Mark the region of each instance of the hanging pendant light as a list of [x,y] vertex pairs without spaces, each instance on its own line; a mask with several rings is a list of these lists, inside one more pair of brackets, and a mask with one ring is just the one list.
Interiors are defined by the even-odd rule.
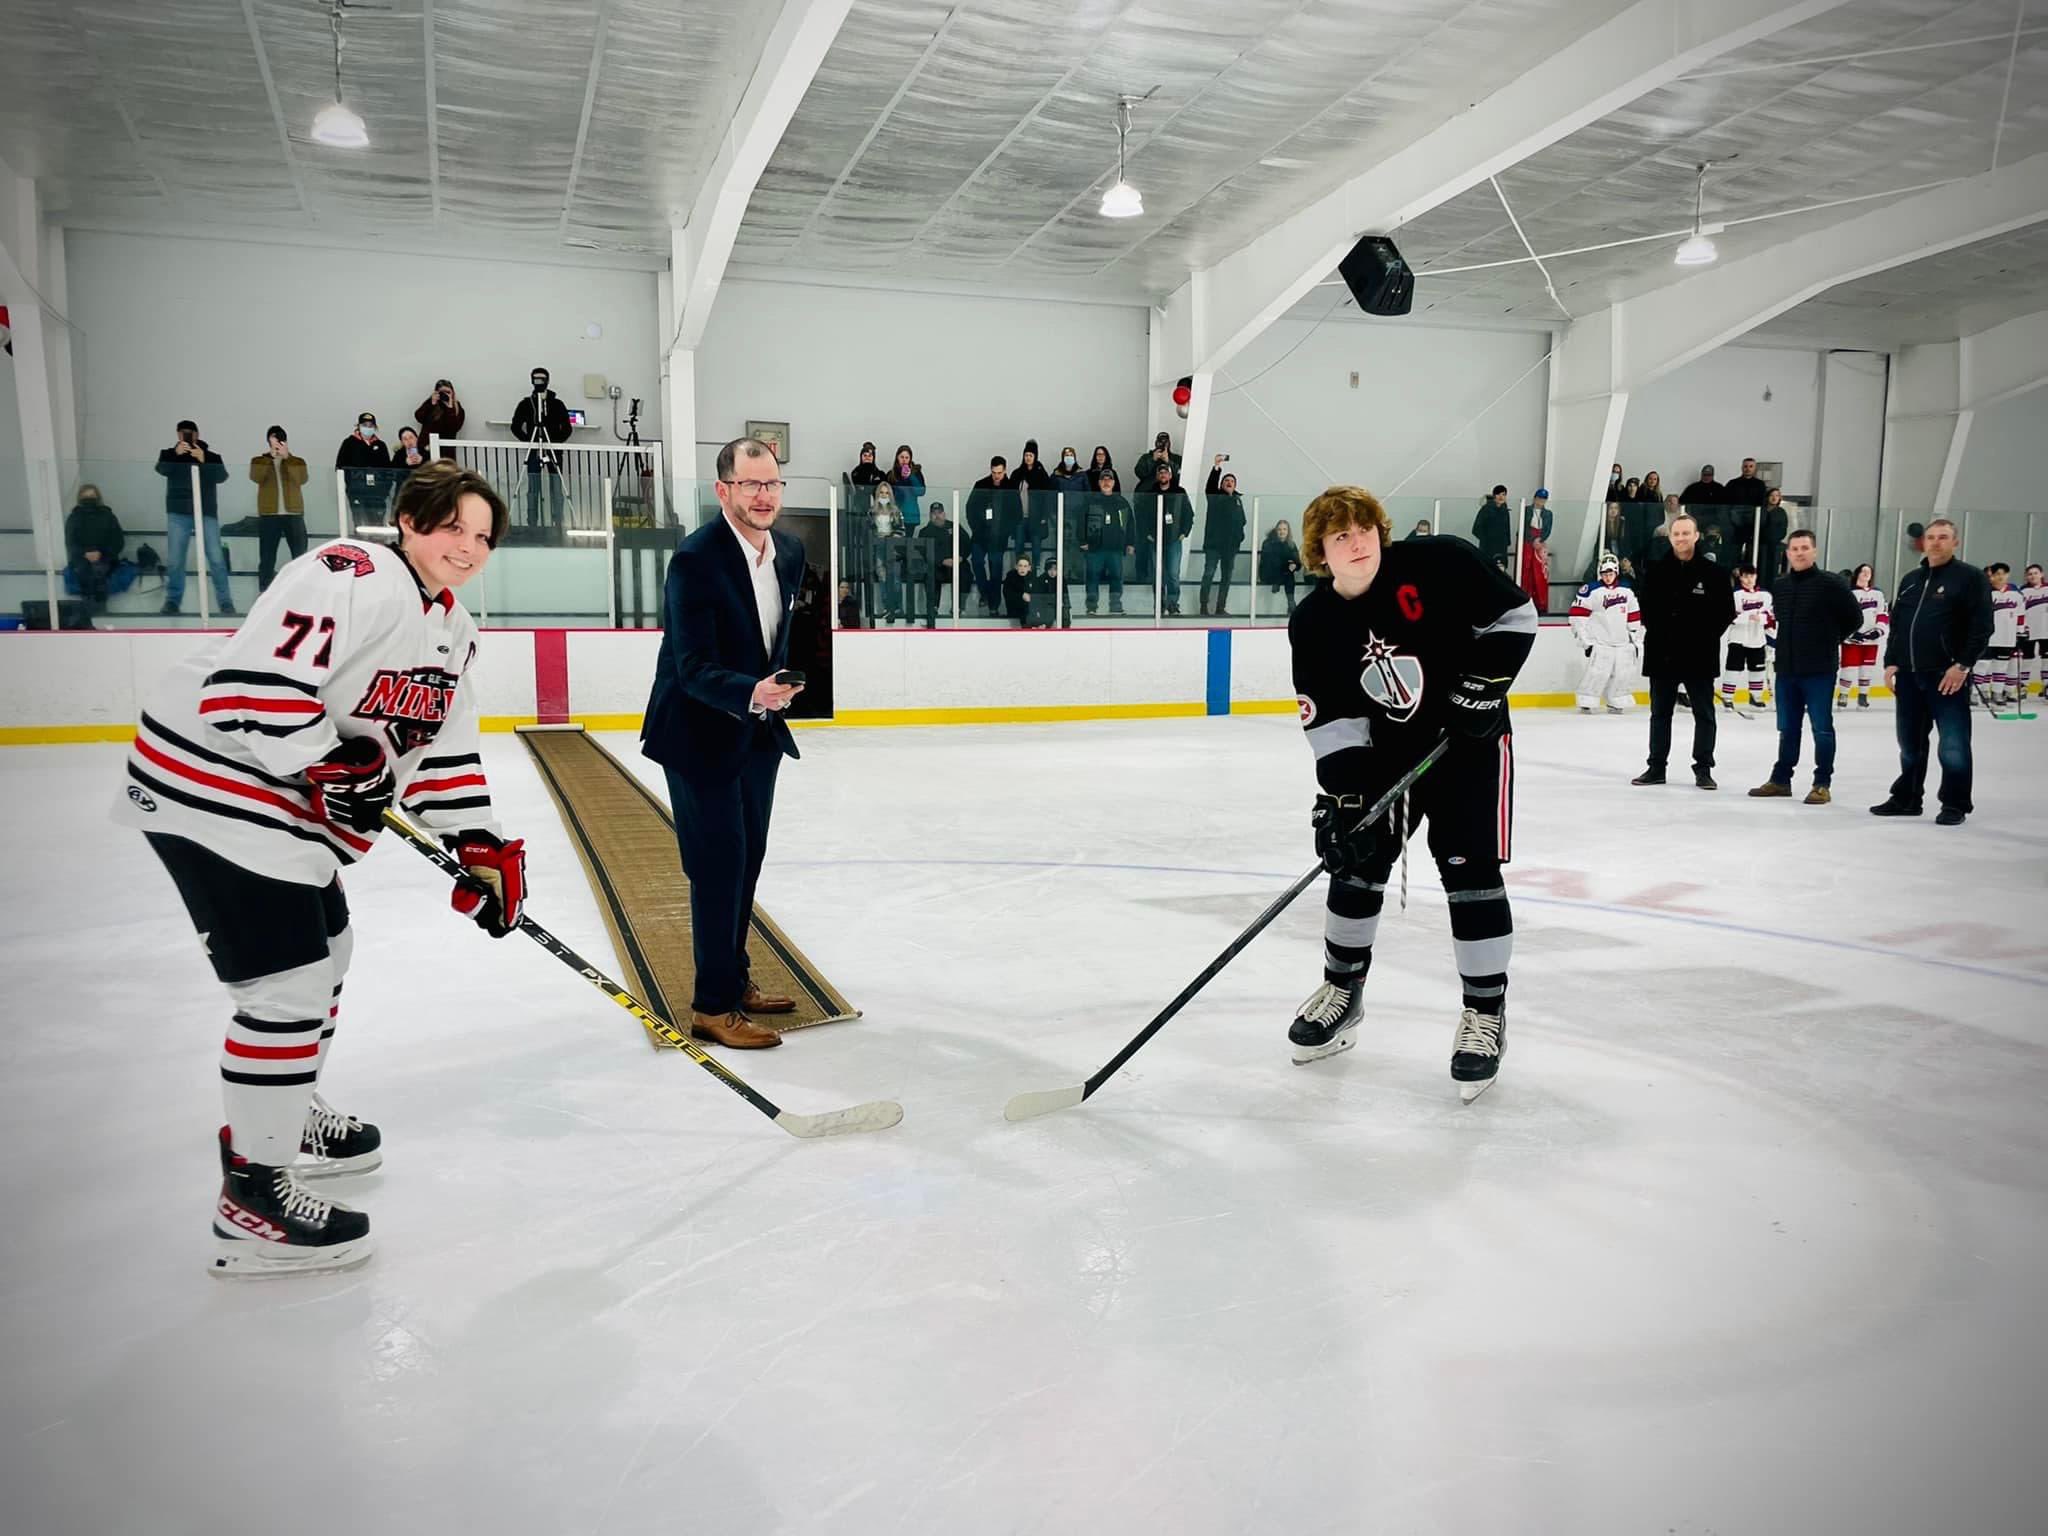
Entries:
[[333,39],[335,99],[316,114],[309,134],[315,143],[342,148],[365,148],[370,143],[364,119],[342,102],[341,63],[342,42],[341,24],[346,0],[337,0],[329,13]]
[[1707,235],[1702,221],[1704,176],[1708,163],[1701,163],[1696,167],[1697,175],[1695,220],[1693,233],[1674,252],[1674,263],[1681,266],[1697,266],[1709,264],[1717,260],[1718,252],[1714,243]]
[[1144,211],[1141,192],[1126,181],[1125,170],[1126,139],[1130,127],[1132,98],[1120,96],[1118,100],[1118,122],[1119,156],[1117,181],[1103,193],[1099,211],[1102,217],[1119,219],[1140,216]]

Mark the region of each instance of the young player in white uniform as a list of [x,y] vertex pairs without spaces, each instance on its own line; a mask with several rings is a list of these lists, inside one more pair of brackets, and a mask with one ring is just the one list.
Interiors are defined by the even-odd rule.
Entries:
[[1855,569],[1851,582],[1852,592],[1862,612],[1862,622],[1857,631],[1842,645],[1836,707],[1846,707],[1853,688],[1858,708],[1869,708],[1869,691],[1889,627],[1890,619],[1884,592],[1874,585],[1874,567],[1866,562]]
[[1985,568],[1991,588],[1993,628],[1989,642],[1972,672],[1972,682],[1994,706],[2016,701],[2018,694],[2018,655],[2022,639],[2024,610],[2022,592],[2009,584],[2010,566],[2004,562],[1994,562]]
[[2031,672],[2036,693],[2048,694],[2048,579],[2044,579],[2043,566],[2030,563],[2025,570],[2025,581],[2021,591],[2023,609],[2021,619],[2022,643],[2022,661],[2018,669],[2022,700],[2028,692],[2027,676]]
[[1722,705],[1731,712],[1734,708],[1739,676],[1746,677],[1749,702],[1760,708],[1765,701],[1766,652],[1774,622],[1772,593],[1760,588],[1758,567],[1745,563],[1737,566],[1738,586],[1735,596],[1735,619],[1730,628],[1725,670],[1721,683]]
[[1577,691],[1577,707],[1581,714],[1590,714],[1604,702],[1607,713],[1623,714],[1633,701],[1632,680],[1638,669],[1642,640],[1642,613],[1633,589],[1619,585],[1619,559],[1610,552],[1600,558],[1597,581],[1582,586],[1569,608],[1569,621],[1574,637],[1585,651],[1586,667]]
[[440,460],[409,477],[396,501],[397,549],[370,540],[331,542],[291,562],[258,601],[234,636],[179,665],[152,693],[142,713],[116,818],[141,829],[174,881],[234,1007],[220,1063],[227,1122],[218,1132],[224,1179],[214,1213],[214,1274],[262,1276],[353,1268],[371,1255],[368,1216],[310,1193],[300,1178],[365,1171],[382,1161],[378,1129],[328,1107],[315,1091],[336,1024],[352,939],[338,870],[370,851],[394,797],[410,819],[441,833],[465,873],[454,889],[455,908],[500,937],[517,923],[524,892],[523,844],[499,839],[477,750],[476,625],[452,593],[482,570],[506,523],[506,506],[480,475]]
[[[1289,643],[1300,714],[1320,790],[1312,817],[1317,851],[1329,873],[1323,982],[1301,1006],[1288,1032],[1295,1062],[1308,1063],[1350,1047],[1363,1012],[1363,992],[1389,873],[1406,840],[1423,819],[1445,889],[1463,1005],[1454,1036],[1451,1075],[1467,1103],[1494,1082],[1504,1044],[1505,1004],[1514,928],[1501,868],[1511,857],[1514,764],[1506,693],[1536,640],[1536,607],[1517,585],[1470,544],[1440,536],[1393,541],[1384,506],[1361,487],[1338,486],[1321,493],[1305,510],[1302,554],[1319,581],[1289,621]],[[1377,802],[1442,740],[1444,752],[1390,811],[1368,820]]]

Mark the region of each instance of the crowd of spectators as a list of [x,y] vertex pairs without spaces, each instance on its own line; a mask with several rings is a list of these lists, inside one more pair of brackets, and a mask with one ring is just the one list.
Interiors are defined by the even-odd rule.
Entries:
[[1727,482],[1718,481],[1714,464],[1702,464],[1698,477],[1675,494],[1664,489],[1659,471],[1652,469],[1640,477],[1625,474],[1621,463],[1612,465],[1604,500],[1604,525],[1582,580],[1596,581],[1598,557],[1605,551],[1616,554],[1623,582],[1633,584],[1651,562],[1670,552],[1669,530],[1672,517],[1682,510],[1696,519],[1701,553],[1727,569],[1745,561],[1755,564],[1766,587],[1786,570],[1784,553],[1791,515],[1781,488],[1768,485],[1758,474],[1758,460],[1745,456],[1739,474]]

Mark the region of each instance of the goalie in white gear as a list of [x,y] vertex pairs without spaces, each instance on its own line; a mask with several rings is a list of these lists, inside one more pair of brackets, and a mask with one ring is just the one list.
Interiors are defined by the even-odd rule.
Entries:
[[1579,712],[1590,714],[1604,703],[1608,713],[1624,713],[1633,701],[1632,679],[1638,669],[1642,640],[1642,615],[1634,589],[1619,585],[1619,559],[1611,552],[1600,557],[1597,581],[1582,586],[1569,608],[1569,621],[1575,639],[1584,650],[1587,664],[1576,695]]

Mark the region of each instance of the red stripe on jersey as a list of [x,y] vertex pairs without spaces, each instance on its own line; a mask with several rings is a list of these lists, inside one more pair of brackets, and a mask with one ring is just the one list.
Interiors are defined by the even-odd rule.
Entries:
[[251,1060],[298,1060],[316,1056],[320,1050],[317,1043],[288,1046],[254,1046],[244,1044],[229,1037],[225,1042],[225,1050],[228,1055]]
[[373,846],[371,842],[357,837],[347,830],[321,819],[308,810],[271,791],[196,769],[154,748],[149,742],[138,736],[134,744],[136,751],[153,763],[190,781],[214,790],[233,794],[277,808],[339,840],[358,853],[366,853]]
[[1568,610],[1569,616],[1578,617],[1590,616],[1591,610],[1583,605],[1573,604]]
[[318,699],[296,698],[269,698],[245,695],[226,695],[206,698],[199,703],[198,712],[202,715],[233,710],[272,713],[317,714],[324,710],[324,705]]
[[410,799],[416,795],[428,792],[475,785],[479,786],[487,784],[484,776],[481,772],[437,779],[417,779],[407,786],[403,798]]

